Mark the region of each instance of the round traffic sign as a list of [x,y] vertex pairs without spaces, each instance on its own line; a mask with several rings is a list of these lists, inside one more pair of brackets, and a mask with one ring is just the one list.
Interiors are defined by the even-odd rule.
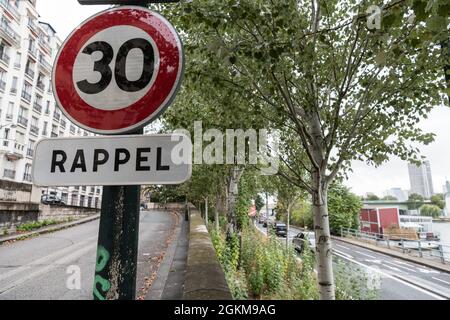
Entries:
[[107,10],[93,16],[84,22],[70,34],[63,44],[56,58],[52,80],[56,100],[65,115],[73,122],[84,129],[101,134],[115,134],[133,131],[149,123],[164,111],[174,98],[180,85],[184,67],[183,47],[179,36],[171,24],[159,14],[141,7],[127,6]]

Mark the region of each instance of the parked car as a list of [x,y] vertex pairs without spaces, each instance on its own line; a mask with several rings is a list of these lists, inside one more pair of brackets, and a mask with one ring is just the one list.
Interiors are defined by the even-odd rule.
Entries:
[[267,220],[265,216],[260,216],[259,219],[259,221],[257,221],[261,224],[264,224],[266,221]]
[[41,198],[41,202],[44,204],[55,204],[66,205],[66,203],[59,197],[55,195],[49,194],[44,194]]
[[274,225],[274,229],[276,236],[282,237],[286,237],[287,235],[287,227],[285,223],[275,223]]
[[308,231],[303,231],[299,233],[293,238],[292,242],[296,250],[301,253],[303,251],[305,243],[306,241],[308,244],[308,246],[312,252],[315,252],[315,236],[314,232]]

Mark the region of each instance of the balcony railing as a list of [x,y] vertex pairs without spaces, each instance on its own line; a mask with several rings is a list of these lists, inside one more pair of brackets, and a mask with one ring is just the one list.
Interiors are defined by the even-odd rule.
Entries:
[[20,14],[18,10],[12,5],[10,4],[9,0],[0,0],[0,4],[3,6],[12,14],[17,18],[20,18]]
[[32,98],[30,93],[26,92],[27,91],[22,91],[22,93],[21,97],[26,101],[30,103],[31,102],[31,98]]
[[25,70],[25,74],[27,75],[32,79],[34,79],[35,73],[31,68],[26,68]]
[[54,137],[58,137],[58,134],[54,132],[52,132],[51,135],[52,139]]
[[3,91],[5,90],[6,86],[6,82],[4,80],[0,80],[0,90]]
[[16,172],[15,170],[5,169],[4,168],[4,172],[3,176],[4,178],[15,179]]
[[40,134],[39,133],[39,127],[32,125],[30,127],[30,132],[35,134],[36,135]]
[[8,66],[9,66],[10,60],[10,58],[4,50],[1,55],[0,53],[0,61],[1,61],[7,65]]
[[60,114],[55,112],[53,116],[53,119],[57,121],[59,121],[61,117],[61,115]]
[[24,117],[19,115],[18,118],[18,123],[26,127],[28,124],[28,119],[27,119]]
[[32,31],[37,32],[37,25],[33,19],[29,18],[28,19],[28,26]]
[[38,81],[36,85],[36,87],[42,91],[46,90],[45,89],[45,86],[43,82],[39,81]]
[[21,39],[19,34],[11,28],[8,22],[4,19],[2,19],[1,22],[0,32],[5,36],[11,41],[12,41],[15,46],[20,46]]
[[27,173],[24,173],[24,175],[23,180],[28,182],[32,182],[32,178],[31,174]]
[[15,95],[17,92],[17,87],[13,87],[10,89],[10,93]]
[[49,72],[53,71],[52,70],[52,67],[46,60],[42,59],[39,62],[39,66],[45,70]]
[[60,124],[62,128],[65,128],[66,126],[66,121],[62,119],[61,118]]
[[43,112],[42,111],[42,105],[36,101],[35,101],[33,105],[33,109],[39,113]]
[[32,57],[36,58],[37,56],[37,48],[34,46],[29,46],[28,51]]
[[34,155],[34,150],[30,148],[28,148],[26,153],[28,157],[33,157]]

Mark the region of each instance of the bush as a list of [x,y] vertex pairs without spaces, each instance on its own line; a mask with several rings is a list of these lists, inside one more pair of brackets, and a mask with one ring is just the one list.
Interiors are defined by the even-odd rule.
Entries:
[[56,224],[60,222],[53,220],[44,220],[42,221],[34,221],[25,223],[18,226],[17,226],[16,230],[20,232],[31,231],[43,227]]

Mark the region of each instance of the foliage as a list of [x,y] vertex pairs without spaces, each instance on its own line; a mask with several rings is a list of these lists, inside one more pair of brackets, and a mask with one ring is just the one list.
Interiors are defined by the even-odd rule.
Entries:
[[343,262],[341,259],[335,258],[334,261],[334,271],[336,290],[336,299],[341,300],[374,300],[378,298],[381,281],[380,276],[376,273],[368,269],[359,267],[359,266]]
[[432,204],[437,206],[441,209],[444,209],[445,205],[445,201],[442,199],[444,198],[443,194],[439,193],[441,194],[436,194],[431,196],[431,200],[430,198]]
[[376,195],[374,194],[370,194],[366,196],[365,199],[365,200],[372,201],[376,201],[381,199]]
[[258,212],[264,207],[265,203],[265,202],[261,195],[258,193],[256,196],[255,201],[255,205],[257,213]]
[[290,223],[295,226],[302,227],[302,228],[306,227],[310,229],[313,229],[313,215],[311,205],[309,200],[304,199],[300,199],[295,205],[291,214],[291,218]]
[[45,220],[41,221],[34,221],[25,223],[18,226],[17,226],[16,230],[20,232],[29,231],[31,231],[43,227],[56,224],[61,223],[61,221],[51,220]]
[[356,194],[351,193],[350,189],[339,183],[335,183],[329,188],[328,201],[328,206],[330,229],[332,233],[337,234],[340,232],[341,228],[345,228],[358,229],[358,219],[362,204],[360,199]]
[[431,204],[423,204],[420,208],[420,214],[424,216],[432,216],[430,217],[436,218],[440,216],[442,212],[442,209],[439,207],[435,205]]
[[408,202],[410,202],[408,205],[408,209],[410,210],[414,210],[419,209],[422,205],[424,201],[424,199],[422,195],[415,193],[413,193],[409,195]]
[[389,195],[387,195],[383,197],[382,200],[392,201],[396,201],[398,200],[395,196]]

